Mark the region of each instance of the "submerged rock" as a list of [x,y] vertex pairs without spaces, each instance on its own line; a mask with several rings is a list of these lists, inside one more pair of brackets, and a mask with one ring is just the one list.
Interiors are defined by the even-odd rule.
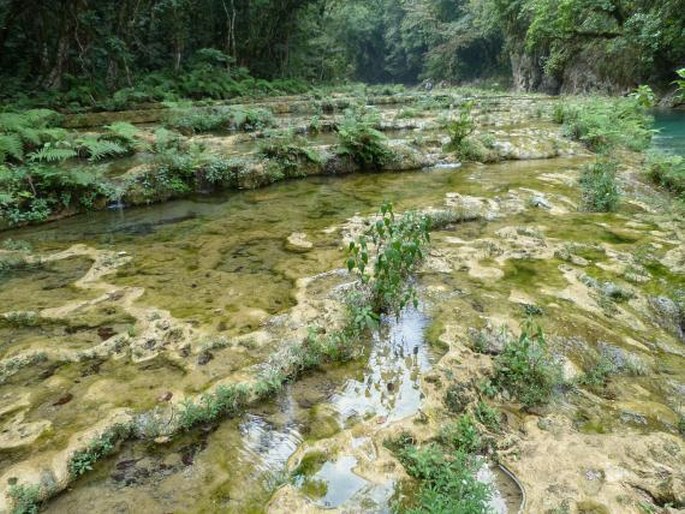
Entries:
[[548,200],[541,196],[533,196],[530,200],[530,204],[534,207],[543,208],[548,210],[552,209],[552,205],[550,204]]
[[285,247],[288,251],[299,253],[305,253],[313,248],[313,243],[307,239],[307,234],[299,232],[291,233],[286,240]]

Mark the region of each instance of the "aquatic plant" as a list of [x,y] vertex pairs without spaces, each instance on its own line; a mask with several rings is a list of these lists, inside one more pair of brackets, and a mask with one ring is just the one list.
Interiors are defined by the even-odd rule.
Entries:
[[555,387],[561,380],[561,371],[559,366],[550,356],[542,328],[527,321],[522,327],[521,332],[518,338],[507,341],[501,354],[494,359],[495,371],[493,381],[500,391],[505,391],[518,400],[527,408],[545,403],[550,397]]
[[178,425],[181,430],[189,430],[196,426],[215,422],[221,419],[238,415],[251,403],[271,397],[279,391],[285,383],[296,378],[303,373],[331,362],[343,362],[357,357],[364,342],[363,335],[371,328],[375,328],[380,318],[371,311],[361,294],[353,290],[347,298],[345,314],[340,326],[336,329],[325,333],[317,326],[311,326],[304,340],[289,347],[275,356],[263,366],[263,370],[254,383],[248,384],[241,383],[218,387],[212,392],[203,394],[198,401],[188,400],[182,403],[178,415]]
[[[365,233],[349,243],[347,265],[349,272],[356,272],[360,277],[362,283],[370,289],[371,304],[376,313],[390,312],[397,313],[409,303],[418,304],[416,290],[410,282],[410,276],[423,259],[425,248],[430,239],[430,217],[409,211],[400,217],[396,217],[391,203],[385,203],[381,208],[377,219]],[[372,259],[370,242],[375,250],[372,267],[368,266]]]
[[592,164],[585,167],[580,178],[580,184],[582,196],[582,209],[592,212],[610,212],[617,209],[620,199],[620,192],[616,180],[616,171],[618,167],[618,163],[612,159],[604,157],[598,159]]

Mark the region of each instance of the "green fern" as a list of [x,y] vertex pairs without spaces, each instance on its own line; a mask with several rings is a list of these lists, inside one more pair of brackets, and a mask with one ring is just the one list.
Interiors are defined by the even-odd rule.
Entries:
[[119,143],[90,136],[92,137],[85,137],[77,140],[76,143],[79,149],[79,155],[86,155],[90,161],[97,161],[107,157],[129,154],[129,149]]
[[18,132],[25,128],[42,129],[54,126],[61,116],[53,111],[45,109],[35,109],[22,112],[8,112],[0,113],[0,131],[9,132]]
[[0,113],[0,131],[7,132],[16,132],[30,125],[28,118],[24,115],[19,113],[13,112],[7,112],[3,113]]
[[0,192],[0,206],[6,206],[15,203],[15,199],[12,195],[8,193]]
[[[8,112],[0,113],[0,162],[4,162],[8,157],[20,162],[27,151],[38,147],[48,142],[57,142],[67,137],[67,132],[63,129],[51,126],[60,118],[56,112],[45,109],[36,109],[23,112]],[[39,158],[46,157],[55,160],[60,160],[64,157],[47,152],[44,157],[38,150]]]
[[9,156],[10,157],[16,160],[23,160],[23,145],[20,137],[14,134],[0,134],[0,163],[5,162]]
[[133,125],[127,122],[115,122],[105,127],[106,131],[104,137],[109,140],[120,143],[126,146],[130,149],[144,151],[149,149],[149,145],[140,138],[141,131]]
[[[51,127],[49,128],[42,128],[36,131],[39,140],[39,144],[52,141],[53,142],[63,140],[69,137],[68,131],[62,128]],[[20,135],[24,138],[24,131],[20,131]]]
[[57,112],[47,109],[33,109],[22,113],[31,125],[43,128],[54,126],[61,120],[62,116]]
[[58,162],[73,158],[78,155],[76,151],[65,143],[59,144],[47,143],[41,148],[28,156],[31,161],[38,162]]
[[0,164],[0,188],[4,190],[8,190],[9,189],[8,185],[14,177],[11,168],[3,164]]

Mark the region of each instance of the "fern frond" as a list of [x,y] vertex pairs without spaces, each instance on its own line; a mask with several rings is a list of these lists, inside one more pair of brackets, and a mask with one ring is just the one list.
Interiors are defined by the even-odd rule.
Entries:
[[32,109],[23,113],[24,118],[28,121],[29,124],[35,127],[44,128],[54,125],[63,117],[58,113],[52,110],[46,109]]
[[69,136],[68,131],[62,128],[52,127],[54,128],[44,128],[40,130],[39,135],[41,142],[56,141],[64,140]]
[[15,130],[15,134],[17,134],[25,144],[36,146],[40,146],[43,142],[40,136],[40,129],[35,129],[31,127],[19,127]]
[[29,155],[29,160],[36,162],[54,162],[63,161],[77,156],[77,152],[72,148],[65,146],[57,146],[47,142],[43,147]]
[[88,187],[97,183],[99,175],[91,170],[80,168],[72,168],[63,174],[63,182],[71,185],[72,186]]
[[0,192],[0,206],[9,206],[15,203],[16,203],[16,198],[12,195],[9,193]]
[[11,181],[13,177],[13,175],[10,168],[4,165],[0,164],[0,185],[5,186],[5,184]]
[[20,129],[28,125],[28,121],[25,117],[18,113],[12,112],[5,112],[0,114],[0,131],[9,132],[15,132]]
[[91,161],[96,161],[108,157],[127,154],[129,149],[118,143],[95,137],[86,137],[80,139],[76,142],[82,154],[85,153]]
[[135,149],[141,151],[145,151],[149,150],[149,144],[140,137],[141,132],[138,128],[131,124],[126,122],[116,122],[104,127],[107,131],[104,137],[107,139],[123,143],[130,149]]
[[121,139],[132,144],[135,142],[136,138],[140,133],[139,129],[130,123],[126,122],[115,122],[105,127],[108,133],[107,135]]
[[0,134],[0,163],[4,162],[9,156],[17,160],[23,160],[23,145],[20,137],[14,134]]

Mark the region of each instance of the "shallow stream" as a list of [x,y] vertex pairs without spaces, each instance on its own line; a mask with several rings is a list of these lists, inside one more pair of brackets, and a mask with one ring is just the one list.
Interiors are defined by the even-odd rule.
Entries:
[[[602,351],[636,373],[616,376],[608,395],[585,393],[563,398],[554,408],[569,420],[569,433],[526,426],[526,415],[505,404],[508,422],[516,428],[526,427],[536,445],[558,437],[546,450],[564,452],[586,465],[572,451],[601,444],[583,438],[597,436],[607,454],[623,456],[620,442],[633,438],[637,455],[643,436],[673,437],[685,396],[685,352],[682,341],[652,315],[647,299],[685,289],[682,222],[652,207],[646,198],[628,196],[614,215],[578,212],[577,176],[588,157],[580,151],[578,157],[437,168],[405,174],[384,173],[294,180],[263,189],[207,196],[131,210],[113,209],[2,234],[2,239],[28,242],[35,255],[50,256],[81,244],[70,258],[45,259],[16,273],[0,274],[0,312],[42,313],[33,321],[21,317],[0,326],[0,358],[4,363],[25,355],[40,355],[0,381],[0,470],[20,469],[23,464],[49,462],[96,423],[103,422],[120,409],[147,410],[189,394],[196,394],[223,380],[242,379],[303,326],[291,314],[302,292],[301,279],[316,277],[305,293],[323,300],[350,281],[342,268],[345,229],[390,200],[398,211],[448,206],[479,214],[480,219],[434,232],[430,255],[418,278],[423,303],[418,310],[407,310],[397,319],[386,319],[363,360],[314,372],[287,386],[277,397],[236,418],[159,443],[130,442],[48,504],[47,512],[81,512],[85,504],[94,512],[280,512],[337,508],[344,512],[388,512],[400,498],[402,477],[381,442],[399,426],[423,432],[441,410],[444,388],[453,381],[475,381],[485,361],[468,350],[469,331],[506,325],[515,330],[527,311],[537,313],[569,376],[578,376]],[[539,508],[545,504],[538,487],[550,480],[549,471],[534,458],[542,452],[524,448],[512,463]],[[481,472],[497,492],[490,507],[497,513],[516,512],[522,498],[502,474]],[[655,144],[681,148],[668,137],[680,137],[667,117],[658,118],[665,130]],[[93,351],[118,337],[137,343],[131,350]],[[620,301],[612,297],[612,287],[627,291]],[[194,344],[184,345],[183,336],[191,334]]]

